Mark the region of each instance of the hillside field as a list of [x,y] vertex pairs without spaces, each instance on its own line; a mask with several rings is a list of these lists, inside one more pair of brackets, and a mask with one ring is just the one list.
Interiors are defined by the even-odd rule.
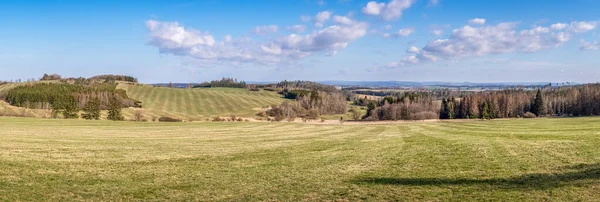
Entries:
[[513,119],[509,120],[447,122],[418,122],[381,125],[328,125],[256,122],[242,123],[229,122],[171,123],[154,123],[15,118],[0,117],[0,201],[50,201],[83,200],[91,201],[156,200],[188,201],[197,200],[253,201],[258,200],[280,201],[365,200],[396,200],[445,201],[452,200],[557,201],[597,201],[600,190],[600,118]]
[[[275,104],[279,105],[285,100],[282,96],[274,92],[266,91],[262,90],[258,92],[240,88],[176,88],[154,87],[147,85],[128,85],[120,84],[118,87],[126,90],[128,96],[142,102],[144,112],[149,116],[169,116],[184,119],[195,119],[209,118],[213,116],[228,116],[233,115],[247,117],[253,117],[258,111],[257,109]],[[133,115],[133,109],[129,109],[124,111],[126,115]]]

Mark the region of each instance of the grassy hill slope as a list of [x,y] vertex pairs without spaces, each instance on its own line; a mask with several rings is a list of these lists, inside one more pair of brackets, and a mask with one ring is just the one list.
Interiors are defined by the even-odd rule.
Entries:
[[69,201],[74,200],[97,201],[167,200],[174,201],[398,201],[597,201],[600,189],[600,118],[513,119],[506,120],[368,125],[321,125],[255,122],[245,123],[234,122],[170,123],[150,123],[12,118],[0,117],[0,180],[0,201]]
[[[273,92],[265,91],[256,92],[238,88],[205,88],[183,89],[176,88],[154,87],[147,85],[132,85],[120,84],[118,87],[126,90],[129,97],[141,101],[144,112],[147,116],[162,116],[164,115],[186,119],[193,118],[207,118],[213,116],[227,116],[231,115],[242,116],[252,116],[257,112],[256,108],[260,108],[268,105],[279,104],[284,100],[280,95]],[[134,109],[124,110],[126,116],[130,116],[134,113]]]

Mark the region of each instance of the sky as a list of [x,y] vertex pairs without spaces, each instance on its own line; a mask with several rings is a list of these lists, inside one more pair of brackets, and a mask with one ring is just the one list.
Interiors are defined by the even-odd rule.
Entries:
[[68,0],[36,1],[2,0],[0,4],[0,80],[38,78],[45,73],[56,73],[69,77],[87,77],[100,74],[124,74],[133,76],[145,83],[170,82],[198,82],[229,77],[247,81],[311,80],[386,81],[506,82],[600,82],[600,14],[600,0],[394,0],[372,1],[346,0],[297,0],[275,1],[220,0],[178,1],[147,0],[143,1],[72,1]]

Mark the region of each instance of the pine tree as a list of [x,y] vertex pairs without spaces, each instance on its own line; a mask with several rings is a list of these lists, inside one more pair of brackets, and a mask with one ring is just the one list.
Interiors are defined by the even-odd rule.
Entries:
[[447,119],[449,118],[448,107],[448,103],[446,99],[444,98],[443,97],[440,109],[440,113],[439,118],[442,119]]
[[543,115],[544,111],[544,105],[542,96],[541,91],[542,90],[538,89],[536,96],[533,103],[532,102],[531,112],[535,114],[537,116]]
[[76,113],[80,110],[77,107],[77,102],[74,97],[69,98],[71,99],[67,99],[64,105],[64,108],[62,112],[64,118],[67,119],[75,119],[79,118],[78,114]]
[[451,98],[447,100],[447,107],[448,119],[454,119],[455,117],[456,100],[454,96],[451,97]]
[[100,101],[98,98],[94,98],[87,103],[86,104],[83,109],[84,113],[83,115],[82,113],[82,118],[89,120],[99,120],[100,118]]
[[480,118],[485,119],[491,119],[490,109],[491,109],[487,101],[485,101],[483,105],[482,112],[482,117]]
[[116,95],[115,95],[111,97],[109,105],[109,109],[107,119],[110,120],[117,121],[124,120],[124,118],[122,114],[121,113],[122,102],[118,99]]

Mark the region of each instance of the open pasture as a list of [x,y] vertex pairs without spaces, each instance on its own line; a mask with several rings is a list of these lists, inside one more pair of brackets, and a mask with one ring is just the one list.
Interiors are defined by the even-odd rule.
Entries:
[[324,125],[256,122],[242,123],[151,123],[15,118],[0,117],[0,201],[125,200],[226,200],[230,201],[253,200],[293,201],[302,200],[415,200],[438,201],[457,200],[560,201],[597,200],[600,187],[600,118],[513,119],[509,120],[383,124]]

